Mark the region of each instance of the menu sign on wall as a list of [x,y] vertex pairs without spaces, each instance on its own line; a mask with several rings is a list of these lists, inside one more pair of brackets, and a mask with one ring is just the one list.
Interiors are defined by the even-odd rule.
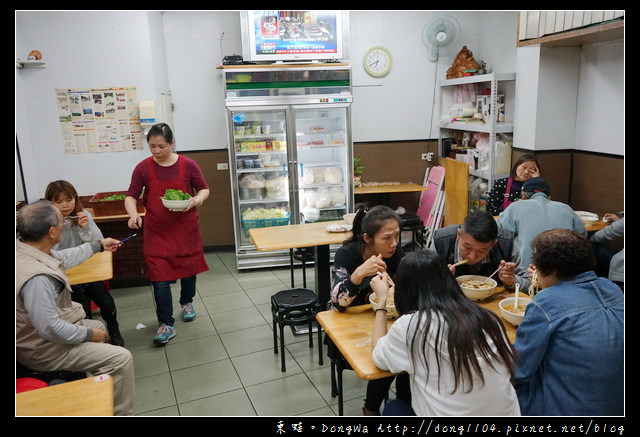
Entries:
[[123,87],[119,88],[71,89],[56,89],[56,97],[64,149],[64,153],[86,153],[140,150],[144,148],[140,123],[139,106],[136,87]]

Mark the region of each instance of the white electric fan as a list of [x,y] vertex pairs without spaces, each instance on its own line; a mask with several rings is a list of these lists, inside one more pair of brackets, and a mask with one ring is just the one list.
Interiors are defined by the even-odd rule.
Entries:
[[458,22],[454,17],[447,15],[437,15],[426,24],[423,29],[422,34],[423,44],[429,49],[428,58],[429,62],[436,62],[438,58],[439,50],[452,44],[458,38],[460,31],[460,26]]

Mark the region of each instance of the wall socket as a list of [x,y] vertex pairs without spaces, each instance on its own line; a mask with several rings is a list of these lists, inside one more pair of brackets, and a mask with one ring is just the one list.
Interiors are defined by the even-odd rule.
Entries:
[[427,153],[423,153],[421,154],[421,158],[422,160],[431,161],[433,160],[433,152],[429,152]]
[[226,163],[217,163],[217,170],[228,170],[228,164]]

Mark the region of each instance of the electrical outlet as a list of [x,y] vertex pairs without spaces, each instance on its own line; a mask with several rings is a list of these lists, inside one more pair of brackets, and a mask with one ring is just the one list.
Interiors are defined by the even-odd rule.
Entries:
[[228,170],[228,164],[226,163],[217,163],[217,170]]
[[429,160],[429,154],[427,153],[422,153],[421,155],[421,159],[424,160]]

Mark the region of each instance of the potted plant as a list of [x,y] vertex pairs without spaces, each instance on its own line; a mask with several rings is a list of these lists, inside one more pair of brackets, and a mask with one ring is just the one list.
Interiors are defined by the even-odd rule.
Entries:
[[360,158],[354,157],[353,160],[353,171],[354,187],[358,187],[362,185],[361,179],[364,169],[364,167],[360,165]]

